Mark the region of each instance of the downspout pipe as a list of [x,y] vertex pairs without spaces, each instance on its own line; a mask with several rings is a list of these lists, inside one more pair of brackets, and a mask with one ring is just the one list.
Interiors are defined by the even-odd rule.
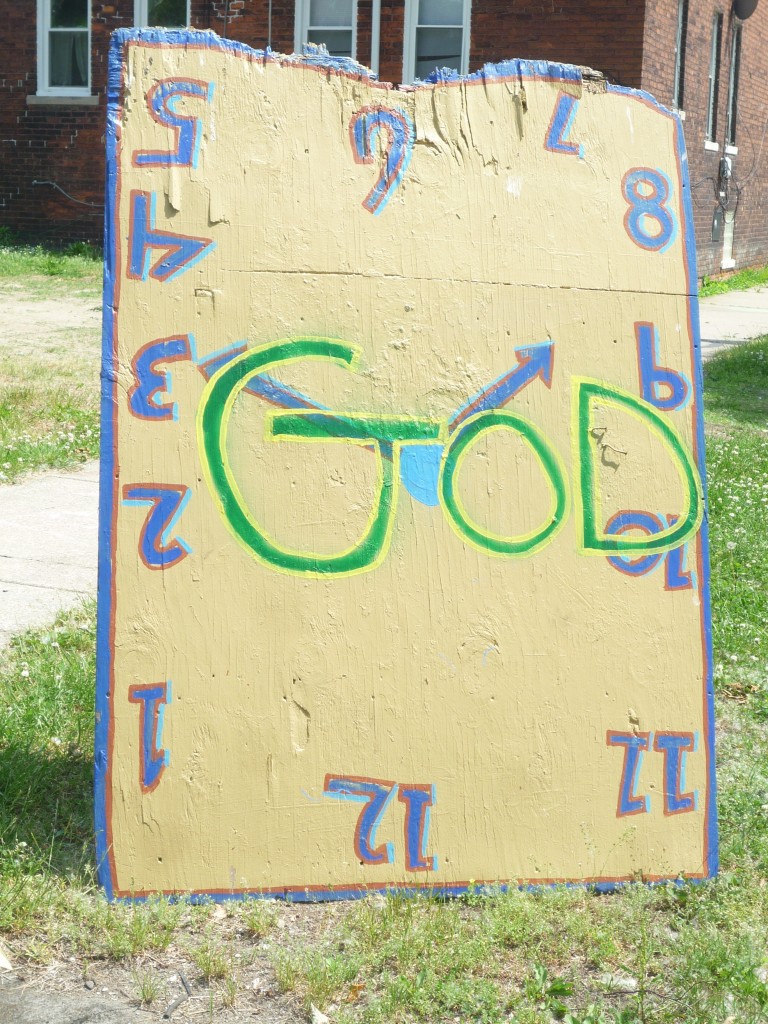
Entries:
[[380,40],[381,4],[381,0],[372,0],[371,47],[371,57],[370,59],[371,69],[377,76],[379,72]]

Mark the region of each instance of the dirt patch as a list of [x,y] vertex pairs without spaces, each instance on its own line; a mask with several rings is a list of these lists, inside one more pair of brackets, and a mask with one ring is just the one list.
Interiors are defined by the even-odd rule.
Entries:
[[15,282],[0,282],[0,360],[32,359],[35,363],[71,370],[74,366],[98,370],[100,351],[101,325],[101,301],[93,286],[83,287],[73,282],[69,288],[63,288],[60,283],[46,287],[35,287],[31,281],[28,287]]
[[727,426],[706,422],[704,428],[705,436],[725,440],[729,440],[733,435],[733,429]]
[[[251,938],[238,916],[230,916],[235,907],[213,906],[202,930],[191,931],[182,927],[168,950],[146,952],[121,962],[72,954],[66,942],[49,947],[52,959],[40,965],[25,958],[25,941],[2,937],[15,973],[6,979],[7,988],[0,987],[0,1024],[125,1024],[162,1018],[170,1007],[173,1024],[226,1021],[230,1024],[305,1024],[312,1016],[297,992],[282,992],[275,973],[271,952],[276,948],[300,960],[304,948],[321,946],[322,940],[350,910],[350,904],[280,905],[274,929],[262,940]],[[206,942],[227,951],[227,978],[206,980],[194,960],[194,948]],[[150,1005],[141,1002],[141,994],[148,994],[150,978],[154,997]],[[332,1018],[338,1008],[338,1002],[323,1007]],[[346,1000],[359,997],[355,985]],[[6,1004],[14,1013],[6,1017]]]

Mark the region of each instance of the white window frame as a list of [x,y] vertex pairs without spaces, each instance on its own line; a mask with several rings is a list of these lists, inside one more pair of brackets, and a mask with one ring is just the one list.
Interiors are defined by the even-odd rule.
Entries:
[[[134,27],[147,27],[148,17],[148,0],[134,0]],[[190,25],[190,0],[186,0],[186,19],[185,26]]]
[[[403,59],[403,82],[410,83],[414,81],[415,75],[416,53],[416,37],[418,25],[419,0],[406,0],[405,17]],[[462,41],[461,65],[458,70],[461,75],[468,74],[470,39],[471,9],[471,0],[463,0]],[[433,27],[450,27],[437,25]]]
[[49,33],[56,30],[51,28],[50,24],[51,16],[51,0],[37,0],[37,95],[48,96],[63,96],[74,97],[91,95],[91,0],[87,0],[88,70],[88,83],[86,87],[72,86],[49,86]]
[[[303,47],[308,43],[311,0],[296,0],[295,11],[294,42],[294,52],[299,54],[303,52]],[[352,21],[351,28],[352,32],[351,59],[357,60],[357,33],[358,11],[357,0],[353,0],[352,7]],[[323,30],[349,30],[349,26],[323,26]]]

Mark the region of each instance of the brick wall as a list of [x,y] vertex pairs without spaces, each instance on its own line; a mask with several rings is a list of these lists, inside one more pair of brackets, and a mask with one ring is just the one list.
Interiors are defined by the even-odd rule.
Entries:
[[380,55],[379,80],[394,83],[401,83],[403,72],[403,51],[405,4],[405,0],[381,0]]
[[[0,0],[0,187],[0,224],[27,240],[41,240],[56,244],[80,240],[100,244],[103,231],[105,98],[109,37],[113,30],[133,25],[134,0],[92,1],[91,83],[95,106],[76,99],[37,97],[37,48],[34,0],[21,4],[13,0]],[[247,26],[261,46],[266,44],[267,0],[232,0],[230,35],[235,24]],[[192,21],[195,27],[223,29],[223,20],[206,0],[192,0]],[[292,20],[293,3],[282,3],[283,10],[290,7]],[[58,189],[51,184],[32,184],[36,182],[54,182]]]
[[[34,97],[37,89],[36,23],[33,4],[6,3],[2,7],[3,35],[0,39],[0,224],[28,238],[100,240],[103,215],[103,164],[100,159],[104,114],[100,107],[27,105],[27,97]],[[95,85],[102,86],[105,74],[107,35],[111,28],[100,4],[94,4],[92,73]],[[53,180],[87,206],[70,201],[49,185],[32,185],[36,181]]]
[[[101,239],[103,211],[105,92],[109,33],[133,22],[133,0],[92,1],[92,89],[98,105],[40,102],[36,94],[36,31],[33,3],[0,0],[0,222],[25,238],[57,242]],[[592,66],[616,83],[647,89],[666,105],[672,102],[678,0],[473,0],[469,70],[509,57],[543,58]],[[700,275],[719,272],[724,245],[709,241],[726,127],[730,47],[734,20],[727,0],[689,0],[684,102]],[[768,139],[765,128],[768,111],[768,0],[762,0],[755,14],[743,24],[741,82],[734,175],[723,201],[730,217],[735,211],[733,256],[738,266],[768,261]],[[287,52],[293,51],[295,0],[271,0],[271,18],[269,0],[229,0],[229,24],[223,23],[227,0],[192,0],[192,23],[257,47]],[[402,77],[405,0],[381,0],[380,79],[397,83]],[[723,9],[724,27],[719,97],[717,153],[704,148],[708,70],[713,12]],[[370,64],[372,0],[358,0],[357,59]],[[50,180],[73,197],[68,198],[51,185],[31,184]]]
[[[742,26],[741,72],[736,127],[737,153],[731,155],[734,177],[724,186],[719,176],[720,161],[725,152],[731,47],[735,22],[730,4],[720,0],[690,0],[683,89],[684,126],[692,187],[699,276],[719,273],[723,258],[723,241],[711,242],[713,213],[719,201],[734,220],[733,257],[738,267],[768,261],[768,150],[763,144],[768,113],[768,6],[763,2]],[[642,84],[663,103],[672,105],[674,81],[674,46],[677,21],[677,0],[649,0],[645,27]],[[713,20],[716,10],[724,14],[718,101],[716,151],[705,147],[708,100],[708,84]]]
[[644,3],[640,0],[474,0],[472,7],[472,22],[470,42],[470,71],[478,68],[485,62],[514,57],[545,59],[588,66],[600,71],[613,83],[639,88],[641,76]]

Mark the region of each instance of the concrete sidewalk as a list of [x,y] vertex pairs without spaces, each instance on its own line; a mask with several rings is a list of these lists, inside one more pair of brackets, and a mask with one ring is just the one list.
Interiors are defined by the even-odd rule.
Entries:
[[702,355],[705,360],[716,352],[768,333],[768,286],[760,286],[746,291],[727,293],[700,300],[700,324],[702,344]]
[[91,462],[78,471],[67,473],[55,471],[31,478],[19,485],[0,485],[0,648],[9,642],[11,636],[28,628],[49,624],[59,611],[74,605],[85,596],[96,594],[98,491],[98,462]]
[[[98,464],[94,462],[73,473],[53,472],[44,474],[17,485],[0,485],[0,647],[7,643],[11,636],[25,629],[49,623],[58,611],[72,606],[85,595],[93,596],[96,591],[98,486]],[[701,300],[700,305],[703,358],[707,359],[716,352],[768,332],[768,286],[732,293]]]

